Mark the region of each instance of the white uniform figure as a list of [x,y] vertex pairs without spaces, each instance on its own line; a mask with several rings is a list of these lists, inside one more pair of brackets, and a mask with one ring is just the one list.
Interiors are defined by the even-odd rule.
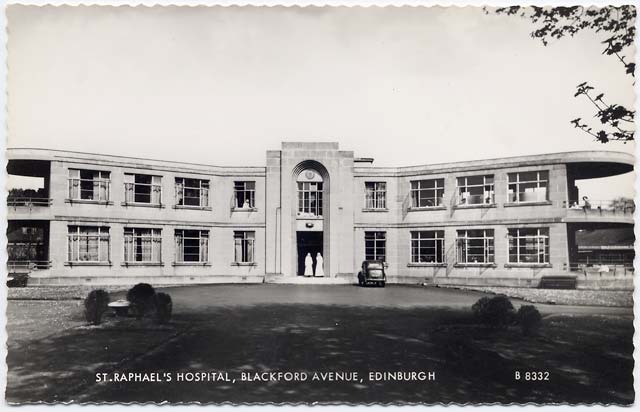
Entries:
[[313,259],[310,254],[308,252],[305,258],[305,268],[304,275],[305,277],[309,277],[313,276]]
[[315,276],[318,277],[324,277],[323,260],[323,259],[322,255],[318,252],[316,256],[316,263]]

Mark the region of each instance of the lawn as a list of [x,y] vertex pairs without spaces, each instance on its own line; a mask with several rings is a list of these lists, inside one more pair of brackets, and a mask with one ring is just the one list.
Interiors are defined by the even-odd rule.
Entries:
[[[571,314],[562,310],[545,314],[540,336],[523,338],[519,329],[493,330],[476,324],[468,306],[458,306],[455,302],[476,300],[473,292],[427,290],[423,288],[351,289],[332,287],[316,288],[227,286],[223,287],[171,289],[176,313],[171,325],[161,327],[130,320],[111,322],[101,327],[70,326],[45,338],[15,341],[10,323],[9,368],[7,398],[10,402],[59,401],[98,402],[165,401],[176,402],[375,402],[379,403],[408,402],[509,402],[633,403],[632,312],[619,309],[615,315],[602,315],[596,311]],[[223,371],[239,380],[234,382],[95,383],[95,373],[152,372],[175,374],[179,372]],[[239,382],[240,374],[264,371],[318,372],[354,371],[364,378],[362,382]],[[436,381],[386,382],[367,380],[369,371],[435,371]],[[550,380],[534,382],[514,379],[515,372],[548,371]],[[414,305],[422,298],[426,302],[436,302],[438,306]],[[440,305],[446,298],[452,302],[451,308]],[[290,302],[273,297],[291,296]],[[392,304],[397,298],[404,306]],[[353,298],[345,305],[349,292]]]

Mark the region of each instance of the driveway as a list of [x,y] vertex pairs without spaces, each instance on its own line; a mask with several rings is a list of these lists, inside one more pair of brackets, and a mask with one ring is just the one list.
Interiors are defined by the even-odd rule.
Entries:
[[[476,325],[469,307],[484,294],[459,290],[391,285],[385,288],[363,288],[352,286],[265,285],[221,285],[166,288],[174,303],[174,317],[167,330],[134,323],[98,329],[72,328],[28,344],[28,351],[17,345],[9,346],[7,400],[14,402],[47,401],[106,402],[295,402],[353,402],[358,403],[433,402],[597,402],[627,404],[633,401],[632,374],[632,311],[619,308],[541,306],[546,315],[540,336],[524,338],[518,329],[492,330]],[[516,371],[548,371],[551,381],[525,382],[513,379]],[[309,377],[320,374],[320,380],[286,381],[262,372],[305,374]],[[214,371],[231,380],[179,380],[180,374],[197,373],[211,377]],[[172,377],[172,381],[136,382],[136,376]],[[388,373],[409,372],[409,380],[387,379]],[[131,382],[118,380],[116,374],[138,373]],[[106,373],[107,381],[96,382],[95,373]],[[433,372],[435,380],[416,379]]]

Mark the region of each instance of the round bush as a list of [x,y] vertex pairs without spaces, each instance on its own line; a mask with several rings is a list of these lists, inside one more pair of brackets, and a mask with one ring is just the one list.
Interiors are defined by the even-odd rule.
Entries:
[[102,289],[92,290],[88,295],[84,302],[86,320],[91,324],[98,325],[101,321],[102,315],[107,311],[109,302],[110,301],[108,292]]
[[541,325],[542,318],[540,313],[535,306],[531,305],[522,305],[519,309],[517,313],[517,319],[522,331],[523,335],[528,336],[533,335],[537,333]]
[[156,319],[159,323],[165,323],[169,321],[171,317],[172,311],[172,300],[169,294],[160,292],[155,295]]
[[513,321],[515,313],[513,306],[507,296],[499,295],[492,298],[484,297],[478,300],[472,307],[473,313],[480,322],[489,326],[498,328],[506,326]]
[[148,312],[155,307],[155,303],[154,299],[155,295],[155,291],[153,287],[146,283],[139,283],[132,287],[127,293],[127,299],[131,304],[135,312],[137,318],[141,318]]

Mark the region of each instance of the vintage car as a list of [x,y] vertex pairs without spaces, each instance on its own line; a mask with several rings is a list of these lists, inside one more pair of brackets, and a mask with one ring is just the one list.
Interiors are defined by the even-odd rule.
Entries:
[[385,265],[384,261],[377,260],[373,261],[363,261],[361,270],[358,274],[358,284],[361,286],[365,286],[369,284],[373,284],[379,286],[384,287],[386,282]]

